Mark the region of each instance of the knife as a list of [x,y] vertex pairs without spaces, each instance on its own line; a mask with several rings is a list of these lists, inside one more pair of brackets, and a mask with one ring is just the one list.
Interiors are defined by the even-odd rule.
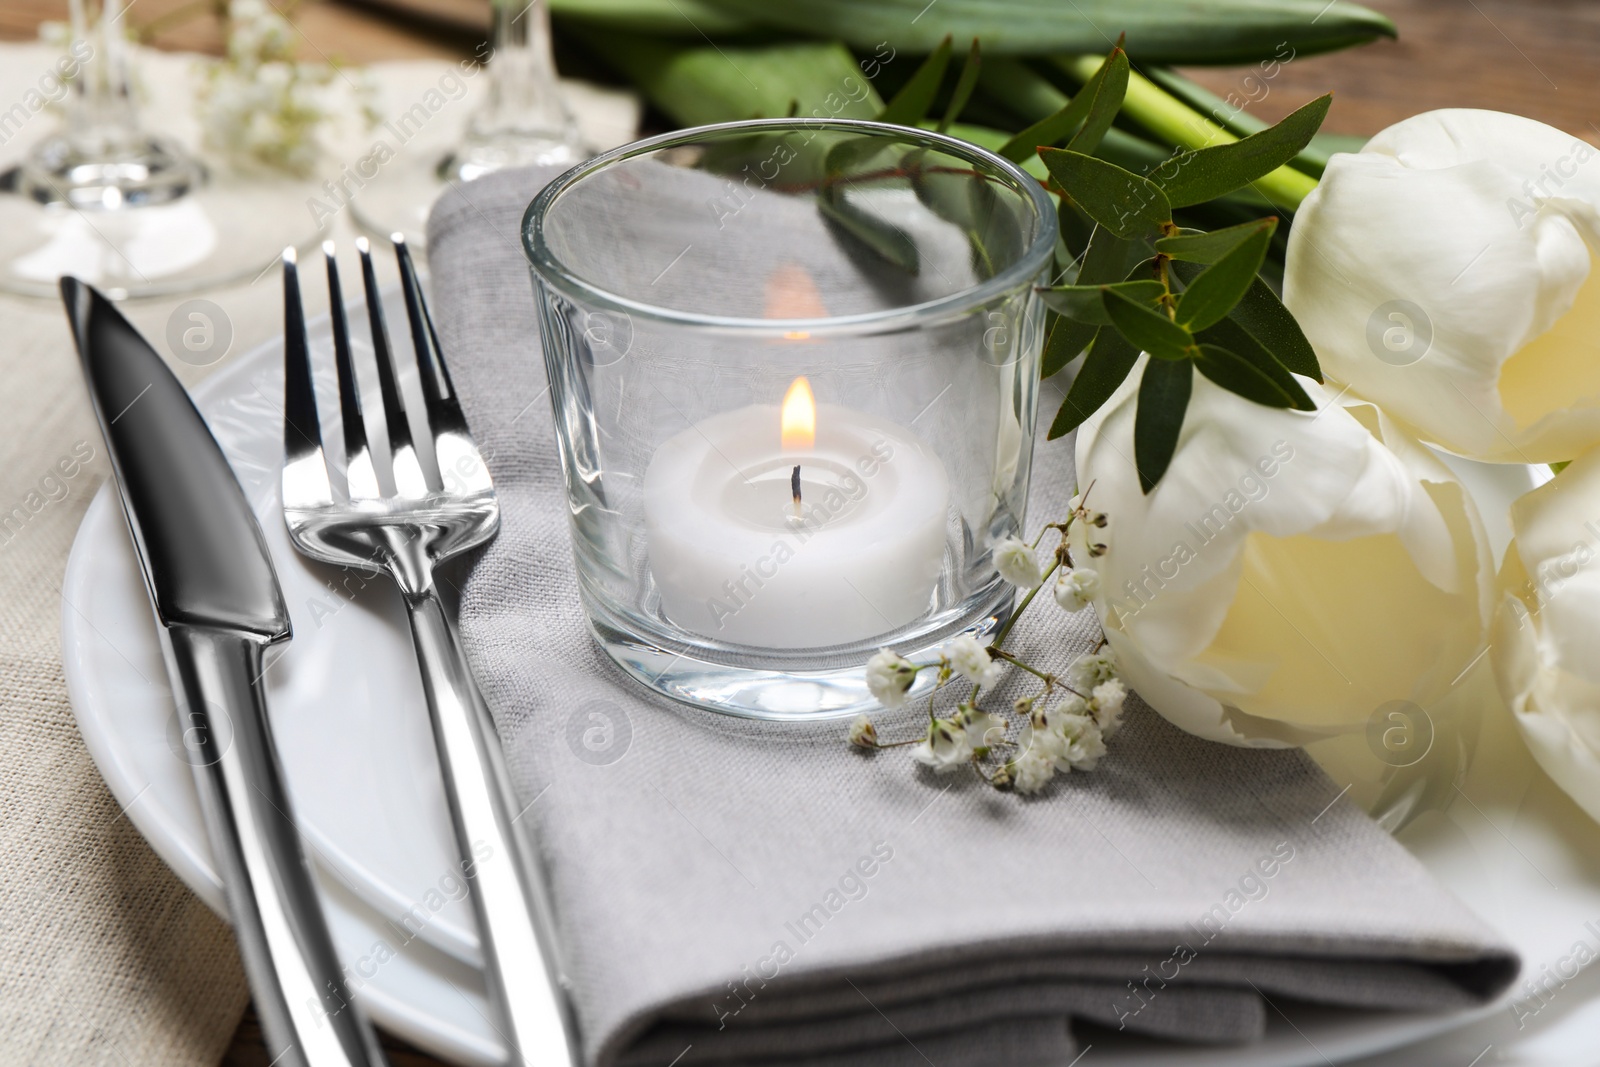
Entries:
[[373,1032],[349,997],[293,819],[267,716],[261,679],[266,648],[291,637],[289,617],[261,529],[218,444],[184,389],[152,347],[101,292],[73,277],[63,277],[60,284],[94,409],[110,454],[116,482],[157,622],[210,842],[224,885],[227,906],[274,1067],[378,1067],[385,1063]]

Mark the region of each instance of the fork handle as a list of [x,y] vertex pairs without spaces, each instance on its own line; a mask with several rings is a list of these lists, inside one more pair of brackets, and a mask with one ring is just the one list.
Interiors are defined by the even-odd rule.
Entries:
[[434,586],[430,582],[422,592],[405,596],[438,756],[464,872],[468,875],[481,940],[490,1003],[501,1011],[501,1033],[508,1043],[508,1063],[530,1067],[556,1067],[582,1064],[570,989],[557,954],[550,897],[530,850],[517,835],[515,823],[520,815],[496,727],[469,671],[460,641]]

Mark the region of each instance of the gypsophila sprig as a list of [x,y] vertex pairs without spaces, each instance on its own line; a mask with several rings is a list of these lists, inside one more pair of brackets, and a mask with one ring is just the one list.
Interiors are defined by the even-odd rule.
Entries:
[[883,648],[868,661],[866,669],[866,683],[874,699],[887,708],[896,708],[903,705],[919,671],[918,667],[887,648]]
[[1062,571],[1056,579],[1053,589],[1053,595],[1057,604],[1066,611],[1073,612],[1080,611],[1090,603],[1098,591],[1099,583],[1097,571],[1087,568],[1071,568]]
[[1023,589],[1031,589],[1039,585],[1042,579],[1042,570],[1033,546],[1015,537],[1006,537],[996,544],[993,550],[993,558],[997,571],[1004,580]]
[[[1032,545],[1013,537],[1002,540],[994,550],[995,565],[1005,579],[1028,591],[1008,620],[987,645],[968,633],[949,641],[934,663],[916,664],[885,647],[872,657],[864,668],[868,690],[887,708],[899,708],[908,702],[920,672],[933,670],[934,683],[928,697],[927,724],[917,736],[884,742],[870,718],[860,715],[849,725],[848,742],[860,749],[875,750],[907,746],[914,761],[944,776],[969,766],[994,787],[1031,795],[1044,789],[1057,774],[1092,770],[1106,753],[1106,742],[1118,732],[1128,690],[1117,676],[1114,656],[1105,643],[1071,663],[1063,678],[1022,660],[1003,645],[1041,590],[1060,574],[1053,589],[1055,601],[1072,610],[1059,586],[1066,579],[1085,601],[1094,594],[1095,571],[1074,566],[1066,534],[1076,521],[1103,527],[1105,516],[1086,510],[1083,497],[1074,496],[1067,520],[1047,525]],[[982,707],[983,696],[1003,679],[1010,666],[1039,681],[1039,689],[1013,699],[1011,720]],[[946,688],[970,684],[970,692],[943,716],[935,708]],[[1046,552],[1049,568],[1041,568],[1039,542],[1054,533],[1060,543]]]
[[227,9],[227,52],[225,58],[209,66],[197,104],[205,145],[237,166],[269,168],[302,177],[312,172],[321,152],[316,133],[332,116],[323,103],[323,94],[336,73],[328,62],[300,62],[295,59],[296,32],[288,18],[264,0],[230,0]]

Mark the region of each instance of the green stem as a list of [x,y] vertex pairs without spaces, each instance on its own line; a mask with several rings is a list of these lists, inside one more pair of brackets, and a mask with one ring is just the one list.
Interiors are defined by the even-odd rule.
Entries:
[[1060,561],[1056,560],[1044,574],[1039,585],[1030,590],[992,641],[989,646],[998,651],[1017,622],[1041,589],[1045,587],[1051,576],[1060,566]]
[[[1192,150],[1235,142],[1239,138],[1138,72],[1131,70],[1122,111],[1155,135],[1175,145]],[[1317,185],[1316,180],[1285,164],[1252,183],[1252,187],[1275,204],[1293,211]],[[1059,58],[1054,62],[1080,82],[1087,81],[1099,69],[1105,57],[1095,55]]]
[[1008,662],[1043,681],[1049,686],[1054,686],[1058,681],[1055,676],[1041,671],[1024,662],[1014,655],[999,648],[992,648],[992,654]]

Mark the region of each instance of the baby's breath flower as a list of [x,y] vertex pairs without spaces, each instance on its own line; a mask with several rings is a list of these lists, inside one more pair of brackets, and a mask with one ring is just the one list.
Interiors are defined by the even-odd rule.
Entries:
[[1108,646],[1095,653],[1081,657],[1073,663],[1068,672],[1068,682],[1078,692],[1090,692],[1097,686],[1117,676],[1117,666],[1114,652]]
[[1031,748],[1007,765],[1011,786],[1017,792],[1023,794],[1033,794],[1039,792],[1055,774],[1055,765],[1050,757],[1036,748]]
[[937,772],[943,774],[956,770],[968,762],[973,749],[964,727],[957,718],[933,719],[929,725],[927,737],[911,750],[912,757],[918,762],[933,768]]
[[867,716],[863,714],[857,716],[852,722],[849,728],[848,737],[850,744],[863,748],[872,749],[879,747],[875,726]]
[[909,690],[917,677],[917,667],[888,648],[883,648],[866,662],[866,683],[872,695],[886,708],[895,708],[904,705]]
[[1004,739],[1007,723],[1005,719],[970,704],[962,704],[958,710],[957,720],[961,725],[973,750],[980,752],[994,746]]
[[1054,599],[1061,608],[1070,612],[1078,612],[1088,605],[1099,590],[1099,581],[1097,572],[1088,568],[1075,568],[1062,571],[1054,584],[1053,593]]
[[1039,585],[1042,579],[1042,571],[1036,555],[1031,546],[1016,537],[1006,537],[994,545],[993,556],[996,568],[1003,579],[1024,589],[1031,589]]
[[1063,763],[1077,770],[1093,770],[1099,759],[1106,754],[1103,733],[1094,718],[1084,715],[1072,715],[1064,717],[1054,729],[1063,742],[1057,762],[1057,769],[1063,769]]
[[1127,689],[1120,679],[1112,678],[1093,688],[1090,703],[1095,718],[1104,737],[1111,738],[1120,728],[1122,714],[1127,693]]
[[1084,698],[1075,693],[1068,693],[1050,708],[1048,714],[1048,722],[1052,725],[1058,725],[1065,717],[1088,715],[1090,711],[1090,706]]
[[998,682],[1004,671],[1004,665],[990,656],[985,645],[969,634],[964,634],[950,641],[943,649],[943,655],[955,671],[980,686],[989,686]]

